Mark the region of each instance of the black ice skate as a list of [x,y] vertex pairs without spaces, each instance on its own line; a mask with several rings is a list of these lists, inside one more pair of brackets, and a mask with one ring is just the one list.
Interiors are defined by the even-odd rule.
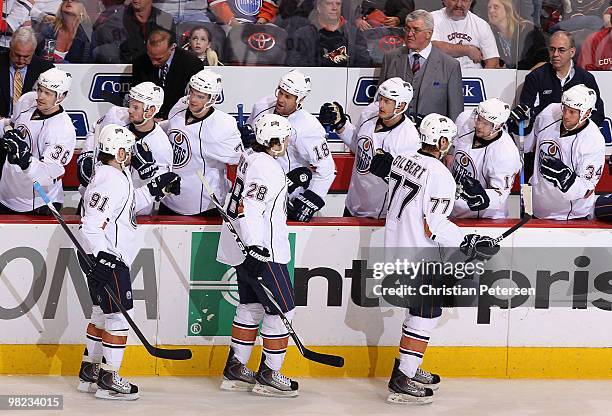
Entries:
[[252,392],[258,395],[273,397],[298,397],[298,382],[291,380],[279,372],[271,369],[265,364],[265,355],[262,354],[262,358],[260,364],[256,377],[256,384],[253,389]]
[[100,365],[99,363],[94,363],[82,361],[79,373],[79,380],[80,382],[77,388],[78,392],[89,393],[95,393],[97,389],[97,382],[99,373]]
[[103,399],[118,400],[135,400],[139,398],[138,387],[125,380],[115,371],[107,371],[101,368],[100,367],[98,379],[98,388],[95,394],[95,397]]
[[440,385],[441,380],[438,374],[431,373],[424,370],[420,368],[418,368],[415,375],[411,380],[425,387],[427,387],[434,391],[438,390]]
[[396,359],[388,387],[391,393],[386,400],[391,403],[404,404],[412,403],[419,404],[425,404],[433,402],[433,392],[431,389],[414,382],[399,369],[400,360]]
[[237,359],[234,355],[234,350],[230,347],[226,364],[223,373],[223,380],[220,387],[221,390],[232,391],[252,391],[256,382],[255,373]]

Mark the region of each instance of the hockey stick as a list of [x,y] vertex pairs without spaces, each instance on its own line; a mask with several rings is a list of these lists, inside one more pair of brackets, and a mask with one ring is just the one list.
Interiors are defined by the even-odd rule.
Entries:
[[244,126],[244,109],[243,111],[244,105],[241,103],[237,105],[238,115],[238,120],[237,120],[239,128],[243,126]]
[[493,240],[494,245],[496,245],[503,240],[509,236],[524,225],[533,218],[530,214],[525,213],[523,217],[522,217],[520,221],[507,230]]
[[[274,298],[273,293],[264,285],[262,277],[258,276],[257,280],[265,292],[269,300],[273,305],[277,311],[279,316],[286,328],[289,334],[294,341],[300,352],[306,359],[330,366],[337,367],[343,367],[344,363],[344,358],[340,356],[331,355],[320,353],[307,349],[300,340],[289,321],[283,313],[281,308]],[[220,214],[224,223],[233,236],[239,248],[246,257],[247,255],[247,249],[232,223],[232,219],[227,214],[201,171],[196,171],[197,174],[215,206]]]
[[[104,288],[113,302],[119,309],[128,322],[130,326],[149,353],[154,357],[171,360],[186,360],[192,358],[192,352],[188,349],[164,349],[152,346],[147,340],[144,335],[130,316],[127,311],[123,306],[117,296],[107,284]],[[81,256],[88,267],[93,269],[93,263],[81,245],[67,225],[63,218],[50,201],[46,193],[38,182],[34,182],[33,186],[37,193],[38,193],[75,246],[78,252]]]

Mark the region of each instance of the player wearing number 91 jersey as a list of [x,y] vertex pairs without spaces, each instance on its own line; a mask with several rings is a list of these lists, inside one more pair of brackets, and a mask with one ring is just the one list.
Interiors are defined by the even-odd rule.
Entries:
[[38,78],[37,91],[25,94],[19,99],[12,118],[14,129],[6,133],[1,141],[1,145],[7,152],[7,161],[4,165],[0,185],[0,212],[8,213],[12,212],[42,214],[49,214],[44,201],[32,190],[32,183],[37,180],[45,189],[50,199],[54,204],[61,205],[64,199],[61,177],[65,174],[65,166],[70,162],[76,143],[76,132],[69,116],[60,104],[67,95],[72,79],[70,73],[54,68],[42,73]]

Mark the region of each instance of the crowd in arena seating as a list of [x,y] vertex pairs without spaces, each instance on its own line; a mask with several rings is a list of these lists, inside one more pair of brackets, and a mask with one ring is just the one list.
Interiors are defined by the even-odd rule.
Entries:
[[32,26],[37,36],[36,55],[56,63],[130,63],[145,51],[145,41],[152,29],[159,26],[174,32],[178,45],[206,60],[205,65],[260,65],[369,67],[381,65],[384,53],[404,45],[404,24],[406,15],[418,8],[432,12],[437,24],[433,39],[437,46],[460,61],[463,68],[515,68],[529,70],[547,60],[546,42],[555,31],[564,30],[573,34],[576,41],[576,64],[588,70],[607,70],[612,66],[610,32],[612,8],[609,0],[455,0],[432,1],[414,0],[107,0],[100,1],[76,0],[39,0],[5,1],[0,28],[0,47],[7,47],[11,34],[21,26]]

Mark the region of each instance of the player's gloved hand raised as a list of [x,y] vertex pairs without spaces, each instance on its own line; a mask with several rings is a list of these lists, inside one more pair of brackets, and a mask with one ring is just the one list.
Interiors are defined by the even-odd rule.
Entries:
[[128,267],[117,257],[109,252],[100,251],[95,259],[94,265],[87,275],[89,285],[94,289],[102,289],[113,277],[114,272],[116,271],[118,267]]
[[18,130],[14,129],[7,131],[1,141],[2,148],[6,151],[7,157],[7,161],[11,164],[18,165],[22,170],[26,170],[30,166],[32,157],[29,146],[22,135]]
[[260,277],[263,271],[266,264],[270,259],[270,254],[268,248],[253,245],[248,247],[247,248],[247,255],[245,260],[242,264],[243,268],[246,270],[250,277],[255,278]]
[[465,174],[460,180],[460,183],[458,189],[460,197],[465,200],[470,210],[475,211],[483,210],[489,207],[490,203],[490,199],[485,190],[482,186],[479,181]]
[[136,143],[134,147],[131,161],[131,165],[138,173],[142,180],[150,179],[155,175],[159,168],[152,153],[146,143]]
[[381,178],[387,182],[388,182],[388,178],[394,158],[390,153],[386,152],[382,149],[377,149],[377,150],[370,163],[370,173]]
[[421,114],[417,113],[409,113],[407,116],[413,123],[417,129],[420,127],[422,121],[425,116]]
[[474,259],[482,261],[488,260],[496,254],[500,249],[499,245],[495,244],[493,239],[491,237],[483,236],[476,234],[468,234],[464,236],[464,240],[460,245],[461,252],[467,256],[469,261]]
[[295,198],[288,204],[287,215],[288,219],[303,222],[309,222],[317,211],[319,211],[326,203],[315,193],[310,190],[306,190]]
[[77,161],[77,175],[79,182],[83,187],[87,187],[91,179],[93,173],[94,159],[93,152],[90,151],[79,154]]
[[319,120],[323,126],[329,126],[335,131],[341,130],[345,125],[347,121],[347,117],[342,107],[339,103],[334,101],[333,103],[325,103],[321,106],[319,114]]
[[301,188],[307,189],[309,185],[312,178],[312,171],[307,167],[303,166],[294,169],[287,173],[286,178],[288,190],[288,194],[292,194],[298,187],[303,187]]
[[568,191],[575,181],[577,174],[560,160],[543,152],[540,152],[540,163],[539,170],[542,177],[550,182],[564,193]]
[[243,124],[242,126],[238,126],[238,129],[240,133],[244,149],[247,149],[251,147],[251,146],[255,141],[255,133],[251,125],[249,124]]
[[168,194],[179,195],[181,190],[180,186],[181,182],[181,177],[175,173],[171,172],[166,172],[156,177],[147,184],[150,194],[158,201],[160,200]]
[[525,134],[528,134],[531,129],[532,125],[531,126],[532,109],[524,104],[519,104],[512,110],[509,118],[507,123],[508,131],[514,134],[519,134],[519,130],[518,126],[521,121],[524,122]]

